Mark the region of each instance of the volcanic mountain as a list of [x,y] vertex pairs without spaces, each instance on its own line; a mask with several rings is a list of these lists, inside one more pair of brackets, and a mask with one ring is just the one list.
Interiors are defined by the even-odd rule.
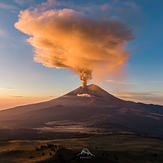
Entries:
[[45,102],[17,107],[1,111],[0,112],[0,129],[18,129],[22,128],[29,129],[36,129],[42,132],[52,131],[53,132],[70,132],[95,133],[126,132],[163,137],[163,130],[162,126],[163,122],[163,106],[149,104],[137,103],[120,99],[110,94],[98,86],[93,84],[84,87],[80,87],[72,91],[67,94],[55,99]]

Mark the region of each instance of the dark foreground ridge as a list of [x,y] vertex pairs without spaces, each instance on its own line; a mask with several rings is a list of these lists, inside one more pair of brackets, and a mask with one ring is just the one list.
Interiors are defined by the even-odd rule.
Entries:
[[0,162],[4,163],[17,162],[26,163],[24,162],[41,163],[54,163],[52,162],[59,163],[140,163],[163,163],[163,157],[162,153],[163,149],[163,141],[158,139],[144,137],[132,135],[118,135],[102,135],[90,136],[86,138],[72,138],[68,139],[68,138],[64,139],[58,138],[60,139],[44,140],[15,140],[1,141],[0,144],[1,151],[0,152]]
[[60,135],[61,132],[64,135],[78,135],[98,134],[123,133],[136,134],[159,137],[163,137],[163,130],[162,126],[163,122],[163,106],[149,104],[137,103],[120,99],[110,94],[99,86],[92,84],[85,87],[84,88],[80,87],[58,98],[45,102],[17,107],[5,110],[0,112],[0,139],[4,138],[8,139],[12,139],[13,135],[17,135],[14,137],[19,137],[19,139],[24,139],[23,135],[30,135],[29,137],[36,139],[40,137],[46,139],[46,136],[53,135]]

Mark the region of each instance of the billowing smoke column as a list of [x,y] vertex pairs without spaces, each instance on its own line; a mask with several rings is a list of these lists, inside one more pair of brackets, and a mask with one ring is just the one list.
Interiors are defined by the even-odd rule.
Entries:
[[80,74],[80,78],[82,82],[82,86],[85,87],[88,80],[92,79],[92,73],[95,78],[100,74],[108,75],[112,73],[117,73],[120,67],[124,65],[129,56],[124,47],[128,41],[134,39],[129,29],[123,24],[120,21],[111,19],[97,20],[71,9],[54,10],[40,11],[36,9],[32,11],[30,10],[21,11],[19,15],[19,19],[15,26],[18,29],[24,33],[30,36],[30,37],[27,41],[33,46],[35,51],[35,55],[34,60],[41,63],[46,66],[50,67],[61,68],[68,68]]
[[91,70],[81,70],[80,73],[80,79],[82,83],[82,86],[83,88],[87,86],[87,80],[93,79],[92,78],[92,74]]

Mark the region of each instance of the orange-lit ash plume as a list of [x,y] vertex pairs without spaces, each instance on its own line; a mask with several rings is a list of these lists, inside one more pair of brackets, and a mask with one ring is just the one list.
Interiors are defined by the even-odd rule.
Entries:
[[92,73],[95,78],[97,73],[100,73],[108,75],[112,73],[116,73],[120,67],[124,65],[127,60],[129,56],[124,47],[128,41],[133,39],[131,32],[127,27],[119,21],[108,18],[109,19],[98,20],[82,14],[71,9],[53,10],[40,11],[36,9],[32,11],[30,10],[21,11],[19,15],[19,19],[15,26],[18,29],[24,33],[30,36],[30,37],[27,41],[34,47],[35,51],[35,55],[34,60],[41,63],[46,66],[50,67],[61,68],[68,68],[80,74],[80,78],[82,82],[83,87],[86,86],[88,80],[92,79]]

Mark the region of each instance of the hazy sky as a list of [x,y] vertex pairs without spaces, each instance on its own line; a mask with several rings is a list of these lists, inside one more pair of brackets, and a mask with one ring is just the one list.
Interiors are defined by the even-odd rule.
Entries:
[[[125,99],[145,102],[150,103],[163,104],[163,42],[162,38],[163,34],[163,12],[162,8],[163,4],[163,0],[138,0],[134,1],[130,0],[124,0],[123,2],[119,0],[91,0],[55,1],[51,0],[48,7],[49,9],[54,8],[58,9],[63,8],[68,8],[84,12],[93,17],[107,17],[108,15],[116,19],[120,19],[131,28],[135,36],[135,40],[130,41],[127,48],[131,55],[124,69],[123,75],[114,78],[109,76],[104,79],[96,81],[93,80],[89,83],[96,83],[113,94]],[[76,74],[66,69],[58,69],[45,67],[41,64],[33,61],[33,54],[34,54],[32,46],[27,43],[26,40],[28,36],[22,33],[15,28],[14,25],[18,20],[18,15],[21,10],[34,7],[35,8],[42,3],[47,1],[41,0],[0,0],[0,109],[6,108],[22,104],[31,103],[54,98],[80,86],[80,79]]]

